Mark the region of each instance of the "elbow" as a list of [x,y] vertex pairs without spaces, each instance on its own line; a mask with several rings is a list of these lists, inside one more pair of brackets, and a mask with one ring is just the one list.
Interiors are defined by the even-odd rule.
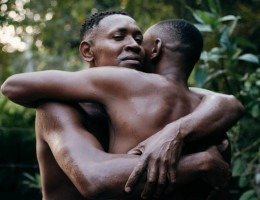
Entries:
[[10,77],[2,84],[1,89],[2,94],[8,98],[9,99],[13,101],[15,101],[17,99],[16,92],[15,93],[16,89],[16,87],[15,80],[14,82],[12,77]]
[[[2,84],[1,89],[1,93],[9,99],[15,103],[28,107],[35,107],[36,103],[34,106],[32,98],[25,97],[27,96],[31,96],[27,94],[29,94],[29,90],[27,90],[23,81],[21,79],[20,81],[19,75],[14,75],[10,77]],[[31,102],[27,102],[29,101],[26,99],[30,99]]]
[[96,184],[91,183],[91,185],[86,186],[78,188],[79,191],[82,196],[86,199],[93,200],[91,199],[99,200],[104,199],[104,195],[106,195],[103,189],[102,190],[102,185],[101,187],[99,186],[94,185]]
[[79,191],[84,198],[87,199],[98,199],[98,192],[96,188],[92,186],[87,186],[89,187],[83,187],[79,189]]
[[230,107],[234,108],[233,109],[232,113],[233,112],[235,116],[237,116],[238,119],[242,117],[245,111],[245,109],[241,102],[234,96],[232,95],[228,95],[228,105],[229,103]]
[[214,101],[218,107],[225,108],[226,113],[228,113],[236,118],[236,120],[240,119],[243,115],[245,111],[245,109],[241,102],[233,95],[219,94],[215,95],[212,95],[211,98],[212,98],[216,101]]
[[[95,168],[91,168],[94,170],[87,170],[85,172],[87,171],[87,174],[83,174],[79,177],[78,178],[82,180],[76,180],[77,184],[77,188],[80,193],[84,198],[89,199],[102,199],[103,184],[102,183],[101,178],[98,173],[100,171],[95,170]],[[81,179],[85,176],[84,180]]]

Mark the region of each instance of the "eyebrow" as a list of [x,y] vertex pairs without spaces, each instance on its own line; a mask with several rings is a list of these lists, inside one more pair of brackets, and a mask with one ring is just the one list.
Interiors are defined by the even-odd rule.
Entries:
[[[117,28],[113,30],[110,31],[109,34],[111,33],[118,32],[123,32],[123,33],[127,32],[127,28],[123,27],[118,27],[120,28]],[[135,34],[141,34],[142,36],[142,34],[141,30],[137,29],[133,32],[135,32]]]

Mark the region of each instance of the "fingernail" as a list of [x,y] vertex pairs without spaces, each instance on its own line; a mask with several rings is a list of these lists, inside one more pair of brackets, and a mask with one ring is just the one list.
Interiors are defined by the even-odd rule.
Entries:
[[131,188],[130,187],[126,187],[125,190],[127,193],[131,192]]

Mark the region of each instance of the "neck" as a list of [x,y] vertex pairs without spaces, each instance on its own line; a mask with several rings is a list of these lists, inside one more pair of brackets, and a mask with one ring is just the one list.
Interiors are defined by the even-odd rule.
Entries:
[[[155,73],[159,74],[167,78],[169,81],[180,84],[186,87],[188,87],[187,85],[187,81],[188,77],[184,73],[181,68],[182,65],[181,65],[179,61],[172,56],[167,56],[167,55],[161,57],[159,62],[156,65],[155,69]],[[169,61],[170,59],[170,63]]]

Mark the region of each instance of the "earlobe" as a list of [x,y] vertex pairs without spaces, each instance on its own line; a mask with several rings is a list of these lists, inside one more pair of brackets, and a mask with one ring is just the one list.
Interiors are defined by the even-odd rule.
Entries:
[[154,43],[154,47],[152,48],[151,59],[151,60],[156,59],[160,56],[161,52],[162,48],[161,50],[162,46],[162,42],[160,38],[157,38]]
[[91,51],[91,46],[90,42],[84,41],[82,41],[79,48],[80,53],[84,61],[89,62],[93,61],[94,58],[92,50]]

